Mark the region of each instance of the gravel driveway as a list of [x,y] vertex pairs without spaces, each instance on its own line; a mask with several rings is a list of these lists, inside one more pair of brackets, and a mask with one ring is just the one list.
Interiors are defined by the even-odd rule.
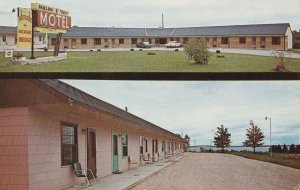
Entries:
[[247,190],[260,189],[275,190],[280,189],[285,190],[289,189],[296,190],[300,189],[300,170],[264,162],[248,159],[241,157],[232,155],[212,153],[213,154],[205,153],[192,153],[172,165],[171,165],[132,188],[134,190],[155,189],[163,189],[167,190],[180,189],[228,189]]

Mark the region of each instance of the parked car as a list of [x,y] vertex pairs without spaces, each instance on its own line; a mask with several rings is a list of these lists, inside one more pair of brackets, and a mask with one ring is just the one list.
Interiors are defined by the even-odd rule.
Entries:
[[135,45],[137,46],[135,47],[140,48],[151,48],[153,45],[148,42],[142,42]]
[[166,44],[164,44],[165,47],[170,48],[177,48],[181,46],[181,43],[180,43],[176,41],[170,41]]

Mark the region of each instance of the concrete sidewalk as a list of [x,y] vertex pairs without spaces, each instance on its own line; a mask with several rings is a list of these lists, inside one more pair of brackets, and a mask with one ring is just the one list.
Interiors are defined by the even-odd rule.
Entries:
[[97,180],[96,185],[91,186],[84,188],[77,188],[73,187],[68,189],[69,190],[76,190],[80,189],[89,190],[97,190],[101,189],[110,190],[116,190],[129,189],[144,180],[148,177],[153,175],[157,173],[162,169],[178,161],[190,153],[183,153],[178,155],[177,155],[159,160],[159,161],[149,164],[128,170],[124,171],[124,173],[120,174],[115,174],[105,177],[98,179]]

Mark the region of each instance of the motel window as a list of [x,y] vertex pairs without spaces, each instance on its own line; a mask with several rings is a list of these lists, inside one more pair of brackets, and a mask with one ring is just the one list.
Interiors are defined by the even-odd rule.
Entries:
[[78,162],[78,153],[77,134],[77,126],[72,125],[68,124],[62,124],[61,129],[61,152],[62,166],[70,165],[76,162]]
[[206,42],[209,42],[211,40],[208,38],[206,38]]
[[94,41],[94,45],[101,45],[101,38],[95,38]]
[[122,38],[120,39],[119,40],[119,44],[124,44],[124,39]]
[[72,39],[72,43],[76,43],[76,39]]
[[56,38],[51,38],[51,45],[56,45]]
[[5,42],[6,42],[6,36],[2,36],[2,41]]
[[15,36],[15,44],[17,44],[17,36]]
[[180,38],[176,38],[176,41],[179,42],[180,42]]
[[252,40],[252,42],[256,42],[256,37],[253,37]]
[[122,132],[122,156],[124,157],[128,156],[128,135],[125,131],[123,134]]
[[131,41],[132,44],[137,44],[137,38],[132,38]]
[[265,42],[266,41],[266,37],[261,37],[261,42]]
[[186,44],[189,40],[189,38],[183,38],[183,44]]
[[88,39],[85,38],[81,39],[81,43],[82,45],[86,45],[87,44],[87,40]]
[[222,37],[221,40],[221,44],[228,44],[228,37]]
[[103,40],[106,42],[108,42],[108,39],[106,38]]
[[67,43],[68,43],[68,39],[64,39],[64,42]]
[[159,38],[156,38],[155,41],[156,44],[159,44]]
[[151,43],[152,45],[152,39],[148,39],[150,45]]
[[112,43],[114,46],[115,42],[115,39],[112,39]]
[[272,45],[280,45],[281,44],[281,40],[280,37],[272,37]]
[[239,38],[240,45],[241,44],[246,44],[246,38],[244,37],[243,37]]

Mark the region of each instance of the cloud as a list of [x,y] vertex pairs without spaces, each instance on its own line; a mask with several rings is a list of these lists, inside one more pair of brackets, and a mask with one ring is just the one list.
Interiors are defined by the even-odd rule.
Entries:
[[[161,25],[161,14],[164,13],[165,21],[165,26],[170,27],[203,26],[241,24],[290,22],[293,29],[300,29],[300,24],[298,18],[300,17],[299,8],[300,3],[296,0],[254,0],[250,1],[230,0],[201,0],[203,1],[191,0],[182,1],[180,0],[166,0],[162,1],[142,0],[129,0],[125,1],[109,0],[111,1],[98,0],[78,1],[76,2],[68,0],[44,0],[42,3],[57,7],[63,8],[69,10],[73,18],[73,24],[81,26],[104,26],[109,27],[113,26],[126,27],[157,27]],[[0,11],[9,11],[14,7],[30,7],[31,1],[27,0],[20,1],[14,0],[5,0],[0,3]],[[11,15],[7,15],[1,18],[2,25],[11,25],[11,17],[16,17]],[[12,22],[16,25],[16,19]]]
[[296,106],[300,104],[300,81],[239,81],[231,82],[213,81],[209,82],[203,81],[193,81],[189,82],[183,81],[77,81],[67,80],[67,82],[99,98],[123,109],[128,106],[130,112],[140,117],[175,133],[189,134],[191,138],[201,144],[209,144],[213,137],[212,129],[216,130],[216,128],[222,124],[227,127],[232,135],[232,141],[233,145],[240,145],[245,139],[246,128],[248,128],[250,119],[260,127],[266,136],[265,141],[269,143],[269,121],[265,121],[265,116],[272,116],[272,130],[281,143],[287,138],[281,138],[295,134],[300,135],[300,131],[297,127],[300,122],[300,109]]

